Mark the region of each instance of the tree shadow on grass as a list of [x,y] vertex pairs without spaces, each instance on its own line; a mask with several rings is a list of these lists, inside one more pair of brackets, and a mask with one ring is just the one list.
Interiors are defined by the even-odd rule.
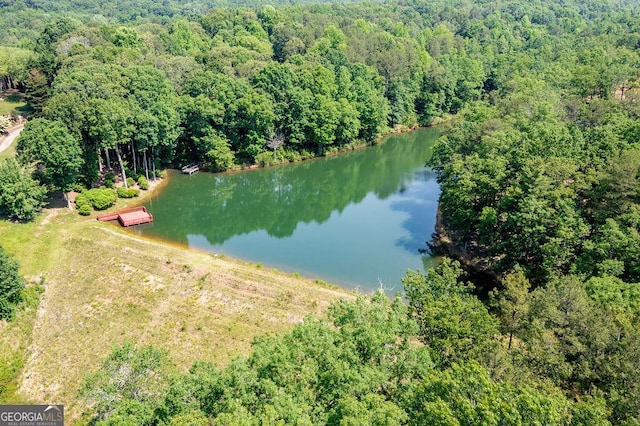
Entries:
[[63,208],[67,208],[68,205],[66,201],[62,192],[53,192],[47,197],[45,207],[52,209]]

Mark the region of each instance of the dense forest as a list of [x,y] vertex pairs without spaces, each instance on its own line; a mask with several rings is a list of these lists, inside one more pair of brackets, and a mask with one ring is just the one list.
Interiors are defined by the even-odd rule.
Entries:
[[[433,245],[457,258],[427,272],[409,272],[404,280],[405,300],[390,301],[381,294],[333,305],[326,321],[306,320],[287,335],[258,338],[252,354],[223,369],[199,362],[187,374],[173,371],[161,349],[128,345],[115,348],[100,370],[89,375],[82,392],[100,424],[204,424],[212,418],[223,424],[301,423],[308,424],[640,424],[640,186],[640,5],[634,0],[538,1],[412,0],[345,4],[182,3],[82,2],[17,1],[1,3],[0,86],[22,92],[33,111],[17,146],[17,160],[0,160],[0,214],[23,221],[36,215],[47,191],[67,191],[103,184],[108,173],[152,179],[159,168],[196,162],[214,171],[295,161],[374,143],[386,132],[439,124],[444,132],[428,165],[436,170],[441,188],[439,233]],[[494,279],[486,297],[480,300],[461,266],[486,273]]]

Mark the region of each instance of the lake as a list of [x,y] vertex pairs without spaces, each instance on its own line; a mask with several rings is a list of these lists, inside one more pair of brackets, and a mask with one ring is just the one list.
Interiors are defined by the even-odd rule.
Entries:
[[392,293],[402,290],[401,279],[408,269],[426,268],[435,261],[423,252],[434,231],[439,190],[434,172],[424,167],[439,133],[434,129],[423,129],[412,132],[388,137],[379,145],[338,156],[319,159],[278,167],[223,174],[197,173],[190,176],[171,171],[167,185],[144,204],[154,216],[154,223],[130,229],[136,234],[179,244],[188,247],[260,263],[268,267],[326,281],[351,289],[356,288],[369,292],[382,286]]

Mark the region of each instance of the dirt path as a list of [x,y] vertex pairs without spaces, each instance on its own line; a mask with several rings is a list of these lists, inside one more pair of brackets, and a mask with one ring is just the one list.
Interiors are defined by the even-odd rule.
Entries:
[[8,135],[6,136],[0,137],[0,152],[2,152],[8,148],[11,144],[17,137],[24,128],[24,124],[20,124],[8,129]]

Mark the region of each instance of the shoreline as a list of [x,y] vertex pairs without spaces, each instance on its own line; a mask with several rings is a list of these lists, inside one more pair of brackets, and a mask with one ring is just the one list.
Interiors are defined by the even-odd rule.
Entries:
[[[255,164],[240,166],[224,171],[212,171],[205,169],[201,170],[206,173],[219,174],[228,174],[246,172],[262,169],[280,167],[308,161],[312,161],[344,155],[348,153],[365,149],[384,143],[384,140],[390,137],[416,131],[439,127],[451,121],[455,117],[451,117],[426,126],[417,125],[413,127],[397,126],[377,138],[375,142],[363,142],[352,145],[346,145],[335,151],[331,151],[319,156],[315,156],[294,161],[284,161],[273,164],[263,165]],[[178,168],[172,170],[179,170]]]
[[[69,210],[64,204],[47,207],[34,221],[19,224],[0,220],[3,248],[15,258],[31,292],[41,287],[33,308],[19,310],[15,321],[5,325],[0,334],[0,361],[16,363],[20,365],[6,380],[13,388],[5,395],[15,401],[45,400],[65,404],[71,423],[82,422],[88,406],[76,395],[84,374],[97,369],[112,346],[129,339],[140,345],[153,345],[165,349],[178,369],[186,371],[198,358],[222,366],[251,351],[251,342],[256,336],[286,331],[307,316],[323,318],[331,301],[356,297],[354,292],[320,283],[308,278],[224,256],[216,256],[196,249],[184,248],[136,235],[116,226],[97,222],[95,212],[89,217],[80,216],[76,210]],[[163,186],[161,182],[134,202],[148,201]],[[121,199],[115,208],[133,204],[130,199]]]
[[490,269],[485,258],[475,256],[472,252],[459,245],[455,244],[442,217],[440,206],[440,202],[438,202],[435,230],[432,241],[428,244],[433,254],[445,256],[460,262],[460,265],[475,286],[475,293],[482,298],[488,297],[488,292],[500,285],[500,277]]
[[[4,244],[20,263],[22,274],[32,282],[42,281],[44,290],[39,302],[38,315],[23,321],[33,323],[33,331],[16,337],[28,342],[28,348],[14,353],[25,363],[14,379],[17,386],[16,396],[26,399],[62,401],[69,406],[70,419],[79,421],[87,409],[74,392],[83,380],[80,373],[95,369],[106,355],[109,346],[128,338],[143,344],[154,344],[165,348],[181,370],[189,368],[194,353],[206,353],[207,360],[225,366],[233,357],[250,351],[250,342],[257,335],[285,330],[309,315],[321,317],[332,300],[355,297],[356,292],[292,273],[276,270],[248,261],[143,237],[118,226],[98,224],[96,210],[88,217],[80,216],[76,210],[52,203],[34,222],[22,225],[0,222]],[[108,211],[142,204],[153,198],[171,180],[172,172],[135,198],[119,200]],[[81,347],[71,350],[69,344],[83,340]],[[61,366],[52,375],[49,369],[50,365]]]
[[[137,234],[133,230],[114,224],[118,222],[112,223],[105,222],[106,225],[113,228],[108,232],[116,232],[128,238],[132,238],[139,241],[145,241],[151,243],[159,244],[183,251],[212,256],[214,258],[244,266],[255,267],[285,277],[289,277],[298,278],[306,281],[312,285],[326,289],[340,291],[350,295],[358,290],[355,288],[348,288],[321,278],[303,274],[296,271],[287,271],[266,265],[262,267],[262,262],[256,262],[224,253],[219,253],[193,247],[173,241],[167,240],[160,238]],[[168,184],[170,179],[170,175],[174,173],[181,173],[176,169],[164,169],[168,172],[165,177],[160,179],[153,186],[150,182],[149,190],[141,191],[141,196],[130,199],[119,199],[114,206],[102,211],[94,211],[87,218],[95,222],[98,215],[131,207],[137,207],[144,204],[156,195],[158,191]],[[75,207],[71,212],[77,214]],[[53,216],[57,213],[52,213],[48,216]],[[53,207],[50,209],[55,209],[59,207]]]
[[[165,169],[166,175],[155,183],[151,179],[148,191],[141,191],[140,196],[130,199],[119,199],[115,205],[104,211],[93,212],[90,218],[95,220],[96,215],[102,213],[116,211],[124,208],[141,206],[150,202],[165,186],[169,184],[171,179],[175,178],[174,174],[180,175],[180,169]],[[190,247],[186,244],[151,236],[138,234],[134,229],[118,229],[124,235],[133,236],[184,250],[193,250],[244,264],[262,264],[262,262],[252,260],[227,254],[223,251],[215,251]],[[339,289],[349,292],[361,290],[361,286],[353,283],[351,285],[337,284],[323,277],[294,270],[282,269],[278,266],[266,264],[265,268],[288,274],[299,276],[321,285]],[[414,127],[398,127],[393,131],[384,135],[373,145],[360,145],[357,150],[362,150],[384,143],[392,137],[417,131],[430,129],[438,126],[416,126]],[[294,163],[283,163],[283,164],[261,167],[256,166],[251,168],[221,172],[211,172],[203,170],[203,173],[214,175],[247,172],[264,168],[279,167],[296,164]],[[357,149],[328,154],[326,158],[336,157],[356,150]],[[319,160],[324,157],[315,157],[307,160]]]

